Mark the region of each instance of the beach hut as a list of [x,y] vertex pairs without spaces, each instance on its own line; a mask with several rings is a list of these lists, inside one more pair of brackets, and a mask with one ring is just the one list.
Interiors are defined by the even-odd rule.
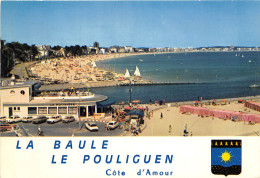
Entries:
[[143,121],[144,113],[142,110],[137,109],[133,109],[127,113],[126,116],[130,116],[130,124],[132,125],[133,129],[136,129],[140,124],[144,124],[144,119]]

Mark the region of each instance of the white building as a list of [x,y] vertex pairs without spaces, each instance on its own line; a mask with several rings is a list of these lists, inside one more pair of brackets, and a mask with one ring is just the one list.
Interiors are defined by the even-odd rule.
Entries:
[[23,83],[17,83],[13,85],[9,85],[0,87],[0,115],[3,116],[9,117],[13,115],[17,115],[21,117],[30,116],[36,116],[41,115],[50,116],[59,115],[64,116],[71,115],[76,118],[80,117],[84,118],[91,117],[95,117],[99,111],[103,111],[104,108],[116,102],[110,101],[107,96],[93,94],[95,93],[85,92],[77,93],[72,90],[69,92],[58,92],[50,94],[42,93],[39,92],[40,84],[38,81],[27,81]]

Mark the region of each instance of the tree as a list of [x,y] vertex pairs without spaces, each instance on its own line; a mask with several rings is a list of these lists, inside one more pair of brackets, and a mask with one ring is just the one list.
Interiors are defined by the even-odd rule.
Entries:
[[35,58],[39,53],[38,48],[33,44],[31,47],[30,52],[33,58],[34,61],[35,59]]
[[1,40],[1,76],[3,77],[7,77],[7,76],[12,69],[14,65],[13,54],[14,53],[13,49],[5,45],[5,41],[3,40]]

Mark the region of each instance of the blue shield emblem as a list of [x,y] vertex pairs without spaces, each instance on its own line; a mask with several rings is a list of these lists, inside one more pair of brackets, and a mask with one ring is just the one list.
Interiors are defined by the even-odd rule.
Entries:
[[211,172],[214,174],[221,174],[226,176],[229,175],[237,175],[241,173],[241,140],[212,140],[211,143]]

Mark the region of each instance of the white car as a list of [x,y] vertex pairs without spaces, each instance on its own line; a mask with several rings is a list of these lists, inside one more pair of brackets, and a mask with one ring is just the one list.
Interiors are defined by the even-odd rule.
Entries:
[[64,123],[67,123],[75,121],[75,117],[73,116],[66,116],[66,117],[62,119],[63,124]]
[[23,120],[17,115],[13,116],[12,116],[6,119],[7,122],[10,123],[15,123],[20,122]]
[[31,116],[26,116],[28,117],[23,117],[22,122],[26,123],[31,122],[35,119],[35,118]]
[[86,122],[85,124],[86,128],[90,131],[98,131],[98,127],[96,123],[97,122]]
[[50,117],[48,120],[47,118],[47,123],[51,124],[59,122],[63,119],[62,118],[61,116],[54,116]]
[[107,127],[111,130],[112,130],[118,127],[119,126],[119,122],[113,121],[111,121],[107,123]]

